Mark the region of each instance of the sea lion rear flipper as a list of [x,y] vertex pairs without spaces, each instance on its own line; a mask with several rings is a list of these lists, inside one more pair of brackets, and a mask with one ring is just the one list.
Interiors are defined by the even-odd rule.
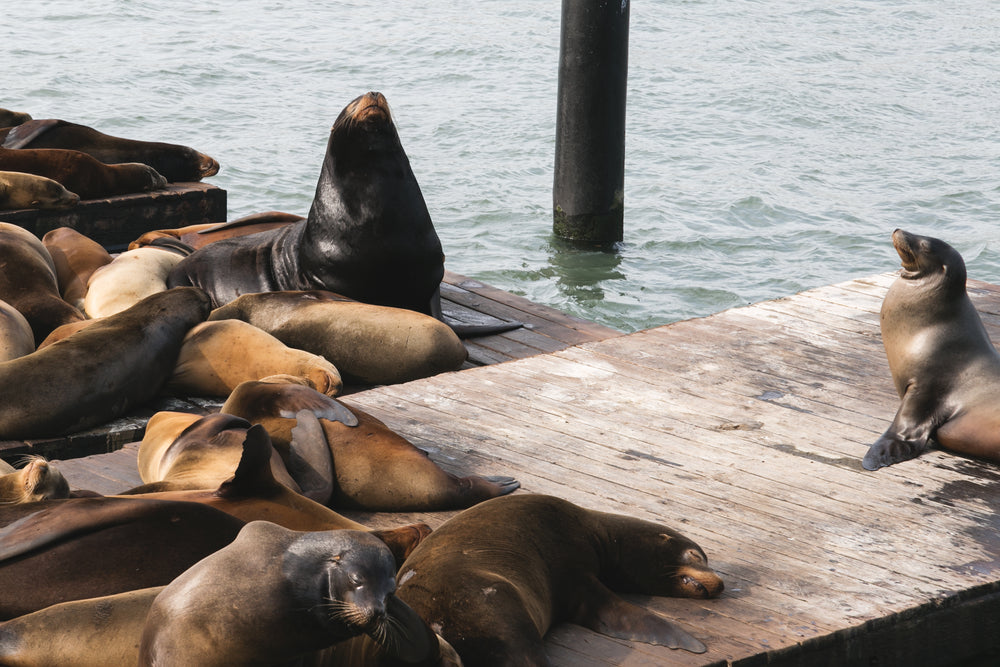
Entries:
[[707,649],[705,645],[676,624],[647,610],[625,601],[594,578],[589,584],[580,586],[580,594],[584,599],[572,621],[601,634],[622,639],[666,646],[673,649],[679,648],[695,653],[704,653]]
[[335,481],[332,455],[319,420],[310,409],[302,409],[295,416],[297,425],[291,429],[291,439],[286,466],[290,475],[300,487],[302,495],[324,505],[330,501],[333,493]]
[[53,119],[42,119],[38,120],[31,120],[14,127],[7,135],[2,145],[3,148],[12,149],[20,149],[28,147],[34,140],[49,129],[65,123],[65,121]]

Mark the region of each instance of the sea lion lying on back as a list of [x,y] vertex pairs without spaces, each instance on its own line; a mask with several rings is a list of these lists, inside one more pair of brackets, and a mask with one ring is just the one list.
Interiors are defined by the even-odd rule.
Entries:
[[0,131],[0,145],[5,148],[28,149],[68,149],[85,153],[106,164],[141,163],[151,166],[169,182],[196,181],[218,174],[219,163],[209,156],[183,145],[127,139],[108,135],[86,126],[55,119],[33,120],[29,119],[15,127]]

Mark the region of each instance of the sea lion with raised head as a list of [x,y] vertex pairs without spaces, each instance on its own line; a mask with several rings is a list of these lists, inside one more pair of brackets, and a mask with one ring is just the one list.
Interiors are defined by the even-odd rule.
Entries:
[[280,340],[247,322],[234,319],[204,322],[191,329],[186,336],[173,374],[164,392],[181,396],[210,396],[227,397],[240,383],[276,375],[287,375],[302,378],[323,394],[333,396],[339,393],[343,385],[339,371],[333,364],[322,356],[285,344]]
[[39,343],[54,329],[64,324],[86,319],[81,312],[63,300],[59,291],[55,266],[52,259],[44,245],[34,234],[15,224],[0,222],[0,265],[3,269],[0,273],[0,298],[20,312],[31,326],[35,344]]
[[56,181],[84,200],[100,199],[121,195],[139,193],[163,188],[168,181],[149,165],[137,163],[106,164],[82,152],[70,150],[52,149],[16,149],[0,148],[0,170],[26,172],[46,177]]
[[366,633],[399,659],[419,658],[431,652],[436,640],[424,621],[394,595],[396,566],[388,547],[375,537],[364,532],[348,530],[305,532],[292,531],[260,520],[247,525],[230,545],[207,557],[173,580],[155,599],[146,620],[140,651],[140,664],[166,664],[212,666],[282,664],[352,637]]
[[418,546],[400,569],[398,595],[440,633],[470,666],[518,665],[548,665],[542,638],[555,623],[571,622],[612,637],[685,649],[699,654],[707,648],[677,625],[656,614],[623,600],[615,592],[681,597],[704,598],[719,596],[725,585],[707,565],[707,557],[697,544],[663,525],[630,517],[588,510],[552,496],[522,494],[489,500],[466,510],[444,523]]
[[321,355],[336,366],[348,383],[355,384],[396,384],[458,369],[466,359],[468,352],[457,335],[444,323],[427,315],[409,310],[356,302],[327,291],[313,290],[246,294],[211,312],[210,320],[238,319],[247,322],[269,333],[289,346]]
[[59,289],[63,299],[83,312],[88,282],[92,274],[99,268],[111,263],[113,259],[110,253],[99,243],[70,227],[60,227],[46,233],[42,238],[42,242],[52,259],[56,272]]
[[157,396],[172,373],[185,335],[190,328],[204,320],[209,311],[207,295],[195,288],[172,289],[150,296],[125,311],[102,319],[69,337],[26,356],[0,363],[0,439],[27,439],[61,435],[102,424]]
[[50,499],[68,498],[70,494],[70,487],[59,470],[42,456],[27,456],[22,468],[6,470],[6,465],[0,466],[0,504],[27,503]]
[[864,468],[873,470],[919,456],[935,441],[947,450],[1000,462],[1000,357],[966,291],[967,272],[963,258],[953,247],[936,238],[920,236],[897,229],[892,234],[893,244],[901,259],[902,271],[884,298],[880,319],[882,337],[892,378],[901,402],[892,424],[871,446],[863,459]]
[[347,104],[333,125],[313,203],[306,221],[258,234],[219,241],[198,250],[178,266],[171,275],[169,285],[199,285],[211,295],[215,306],[223,305],[243,294],[272,291],[321,289],[332,291],[366,303],[410,309],[429,314],[444,271],[444,255],[424,200],[398,136],[385,96],[371,91]]
[[[429,511],[464,508],[484,500],[512,492],[520,485],[511,477],[456,476],[442,469],[424,452],[376,418],[360,409],[323,396],[309,386],[261,381],[244,383],[236,388],[221,408],[221,412],[240,416],[265,427],[278,449],[294,437],[299,448],[312,452],[319,446],[326,446],[332,454],[334,482],[329,506],[336,509],[354,508],[372,511]],[[357,425],[349,425],[349,420],[332,421],[311,406],[328,402],[340,405],[355,417]]]
[[176,144],[126,139],[105,134],[87,126],[54,119],[26,120],[8,131],[0,131],[0,145],[6,148],[27,149],[65,149],[78,151],[89,155],[106,164],[133,163],[142,163],[150,166],[170,182],[197,181],[217,174],[220,167],[216,160],[189,147]]
[[0,211],[5,211],[25,209],[54,210],[71,208],[79,203],[80,197],[75,193],[68,190],[61,184],[55,180],[34,174],[15,171],[0,171]]

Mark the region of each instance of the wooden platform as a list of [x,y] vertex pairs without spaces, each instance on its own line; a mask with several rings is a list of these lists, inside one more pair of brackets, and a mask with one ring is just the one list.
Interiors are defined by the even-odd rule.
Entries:
[[[878,309],[893,276],[887,274],[813,290],[790,297],[540,355],[351,395],[344,400],[369,410],[429,452],[441,465],[455,472],[514,475],[527,491],[558,495],[588,507],[663,521],[698,541],[728,586],[721,598],[707,601],[632,598],[679,621],[708,645],[703,655],[610,639],[571,625],[557,627],[546,642],[553,663],[566,666],[649,665],[1000,665],[1000,468],[938,451],[871,474],[860,467],[860,457],[891,420],[897,405],[879,335]],[[109,493],[137,484],[134,444],[118,452],[60,464],[73,485]],[[1000,287],[974,282],[970,291],[993,337],[1000,340]],[[437,526],[453,513],[352,515],[376,526],[421,519]]]

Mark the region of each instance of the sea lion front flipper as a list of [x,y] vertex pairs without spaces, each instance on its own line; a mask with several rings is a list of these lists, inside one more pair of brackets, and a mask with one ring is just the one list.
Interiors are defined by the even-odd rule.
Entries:
[[304,409],[295,414],[296,426],[292,428],[286,467],[293,478],[299,486],[303,495],[323,505],[330,501],[334,488],[334,474],[332,454],[327,442],[325,434],[318,419],[312,410]]
[[54,119],[40,119],[38,120],[31,120],[14,127],[7,135],[2,145],[3,148],[12,149],[21,149],[30,146],[31,142],[48,130],[66,122]]
[[903,398],[902,403],[891,425],[870,447],[863,459],[862,466],[867,470],[871,471],[917,457],[930,448],[930,435],[932,431],[932,420],[927,416],[917,417],[930,411],[926,409],[920,410],[915,407],[916,402],[908,390]]
[[583,599],[571,621],[601,634],[617,638],[664,646],[674,649],[680,648],[693,653],[704,653],[707,649],[705,645],[678,625],[645,609],[624,600],[595,578],[591,578],[589,582],[581,582],[579,593]]

